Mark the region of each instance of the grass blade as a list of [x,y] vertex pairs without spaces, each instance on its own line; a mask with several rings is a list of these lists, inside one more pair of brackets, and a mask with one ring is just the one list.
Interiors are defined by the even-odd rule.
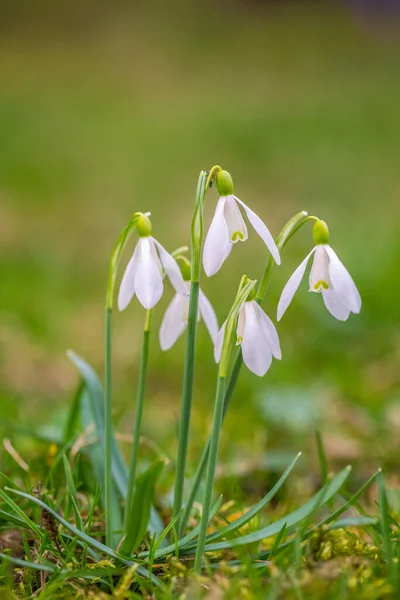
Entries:
[[143,473],[136,480],[132,503],[132,506],[126,508],[128,512],[126,523],[126,533],[120,551],[124,555],[128,555],[136,551],[142,542],[147,530],[151,508],[154,499],[156,483],[164,466],[164,461],[158,461],[152,465]]
[[[338,475],[307,502],[302,507],[283,517],[274,523],[257,531],[235,539],[221,542],[206,544],[206,551],[208,552],[231,548],[261,541],[278,533],[286,522],[288,528],[295,526],[310,515],[315,509],[316,501],[320,507],[327,502],[338,492],[349,475],[351,470],[351,467],[345,467]],[[323,493],[323,498],[321,501],[321,493]]]
[[207,543],[214,542],[237,530],[245,525],[259,513],[273,498],[283,485],[300,457],[302,453],[298,453],[281,477],[271,490],[267,493],[263,499],[243,515],[220,530],[212,534],[207,537]]
[[138,573],[158,586],[162,585],[161,581],[154,575],[150,573],[138,563],[122,557],[109,547],[76,528],[63,518],[59,514],[37,497],[13,489],[7,488],[8,491],[18,496],[29,500],[35,504],[43,508],[47,511],[68,530],[74,534],[79,539],[83,541],[100,552],[128,566],[138,565],[137,567]]

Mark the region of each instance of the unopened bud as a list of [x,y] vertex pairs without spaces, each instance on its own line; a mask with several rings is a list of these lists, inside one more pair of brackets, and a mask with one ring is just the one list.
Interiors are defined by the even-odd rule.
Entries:
[[224,170],[219,170],[216,175],[216,182],[218,191],[221,196],[228,196],[233,194],[233,189],[234,189],[232,177],[231,177],[230,173]]
[[318,220],[314,223],[313,230],[313,234],[314,240],[316,245],[321,245],[329,244],[329,230],[327,225],[323,220]]
[[181,272],[184,281],[190,281],[191,279],[191,264],[189,260],[184,256],[182,255],[178,255],[175,260],[177,262]]
[[151,213],[144,213],[146,214],[139,213],[135,213],[134,217],[136,229],[139,237],[147,237],[151,235],[152,231],[152,225],[149,217]]

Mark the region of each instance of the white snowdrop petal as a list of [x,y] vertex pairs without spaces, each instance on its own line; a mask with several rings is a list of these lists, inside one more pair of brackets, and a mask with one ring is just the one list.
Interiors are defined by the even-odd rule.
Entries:
[[219,363],[221,358],[224,338],[227,321],[225,321],[218,332],[215,340],[214,349],[214,358],[216,363]]
[[203,265],[206,275],[210,277],[218,271],[228,256],[232,248],[232,244],[229,240],[228,228],[224,216],[225,197],[221,197],[218,202],[216,208],[212,221],[205,240],[203,254]]
[[229,240],[234,243],[247,240],[248,236],[247,228],[237,203],[234,197],[231,195],[225,198],[224,213],[226,223],[228,228]]
[[350,314],[350,310],[344,303],[341,298],[333,288],[329,290],[322,290],[322,294],[324,303],[328,311],[337,319],[341,321],[346,321]]
[[137,297],[144,308],[149,309],[153,308],[161,298],[163,291],[163,284],[161,275],[157,264],[152,255],[150,238],[144,237],[139,240],[138,245],[138,261],[134,281],[134,286]]
[[329,258],[329,272],[332,283],[334,289],[340,297],[343,303],[347,305],[353,313],[359,313],[361,309],[361,297],[355,284],[351,276],[332,248],[327,244],[325,248]]
[[165,351],[170,349],[184,331],[187,325],[187,318],[184,317],[187,315],[189,301],[187,297],[179,294],[175,294],[164,315],[159,333],[159,338],[161,349]]
[[254,301],[253,304],[256,315],[258,319],[266,337],[268,341],[272,354],[276,359],[281,360],[282,357],[279,339],[277,331],[272,321],[259,305]]
[[187,288],[183,279],[179,266],[175,260],[165,249],[158,241],[153,238],[150,238],[150,243],[152,243],[156,246],[160,256],[162,264],[165,270],[167,275],[171,282],[176,292],[182,294],[187,294]]
[[328,289],[332,286],[329,274],[329,258],[324,245],[318,245],[316,246],[312,265],[309,277],[309,287],[311,292],[319,292],[324,289]]
[[251,224],[255,230],[264,242],[275,261],[279,265],[281,262],[279,252],[274,240],[270,232],[267,227],[258,215],[253,211],[244,203],[236,197],[234,197],[237,202],[243,207]]
[[211,339],[214,344],[218,333],[218,323],[216,315],[212,306],[210,302],[200,288],[199,297],[199,311],[202,318],[207,328],[211,338]]
[[264,333],[260,325],[252,302],[245,302],[245,318],[243,340],[241,345],[243,361],[249,370],[259,376],[263,376],[268,370],[272,362],[272,353]]
[[294,295],[298,288],[302,280],[309,260],[315,249],[314,247],[313,249],[302,262],[297,268],[291,276],[285,286],[283,290],[278,304],[277,313],[277,320],[280,320],[290,304],[292,300]]
[[120,285],[118,297],[118,307],[120,311],[123,311],[128,305],[132,299],[135,293],[134,283],[135,279],[135,275],[137,266],[138,244],[135,249],[133,254],[126,268]]

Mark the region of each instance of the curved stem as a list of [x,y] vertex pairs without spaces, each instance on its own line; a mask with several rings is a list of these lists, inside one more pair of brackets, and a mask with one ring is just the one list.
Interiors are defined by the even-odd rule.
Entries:
[[104,397],[105,417],[105,432],[104,483],[105,505],[106,537],[107,545],[113,546],[114,517],[112,509],[112,488],[113,484],[112,473],[112,450],[113,434],[112,411],[112,316],[114,292],[118,267],[123,251],[131,233],[135,227],[137,216],[136,212],[130,220],[119,236],[111,254],[106,294],[105,311],[105,387]]
[[[124,520],[124,535],[128,532],[131,522],[135,517],[131,510],[135,486],[137,466],[139,452],[140,438],[144,401],[145,384],[146,382],[149,346],[149,341],[151,328],[152,310],[147,310],[143,334],[142,350],[139,371],[139,376],[136,400],[136,405],[134,425],[129,474],[128,486]],[[124,548],[124,553],[129,553],[132,548]]]

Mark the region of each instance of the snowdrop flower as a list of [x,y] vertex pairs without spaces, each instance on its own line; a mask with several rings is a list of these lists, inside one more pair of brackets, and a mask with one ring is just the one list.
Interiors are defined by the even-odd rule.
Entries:
[[[246,300],[240,309],[236,328],[237,344],[241,346],[243,360],[248,369],[259,376],[265,375],[271,365],[273,357],[279,360],[281,359],[281,350],[278,335],[275,326],[271,320],[260,307],[255,300]],[[216,362],[219,363],[221,356],[226,324],[226,320],[218,333],[214,349],[214,357]]]
[[309,292],[321,292],[324,303],[328,311],[337,319],[343,321],[347,320],[351,313],[359,314],[361,307],[361,297],[351,276],[329,244],[329,231],[326,222],[319,220],[314,223],[313,232],[314,240],[316,244],[315,248],[311,251],[291,276],[283,290],[278,306],[277,316],[278,320],[282,318],[302,280],[311,255],[314,254],[313,262],[309,278]]
[[159,302],[163,292],[163,278],[162,273],[164,269],[177,293],[187,294],[187,289],[185,285],[179,268],[176,262],[160,243],[151,236],[152,226],[149,217],[150,213],[138,214],[136,221],[136,229],[140,237],[132,257],[127,266],[121,282],[118,298],[118,307],[121,312],[126,308],[135,294],[144,308],[151,309]]
[[245,212],[250,223],[266,245],[277,264],[280,264],[279,252],[272,236],[265,224],[251,209],[233,194],[233,183],[229,172],[220,170],[216,176],[216,183],[220,196],[213,219],[207,234],[204,246],[203,259],[203,266],[207,276],[213,276],[220,268],[229,255],[235,243],[239,241],[245,241],[248,237],[247,227],[240,209],[240,205]]
[[[177,257],[184,280],[185,290],[184,294],[177,292],[168,307],[163,318],[159,334],[159,338],[161,349],[165,351],[171,348],[186,329],[188,321],[191,267],[189,262],[184,256]],[[199,295],[199,310],[198,319],[202,318],[207,328],[214,345],[218,331],[218,322],[211,304],[200,288]]]

